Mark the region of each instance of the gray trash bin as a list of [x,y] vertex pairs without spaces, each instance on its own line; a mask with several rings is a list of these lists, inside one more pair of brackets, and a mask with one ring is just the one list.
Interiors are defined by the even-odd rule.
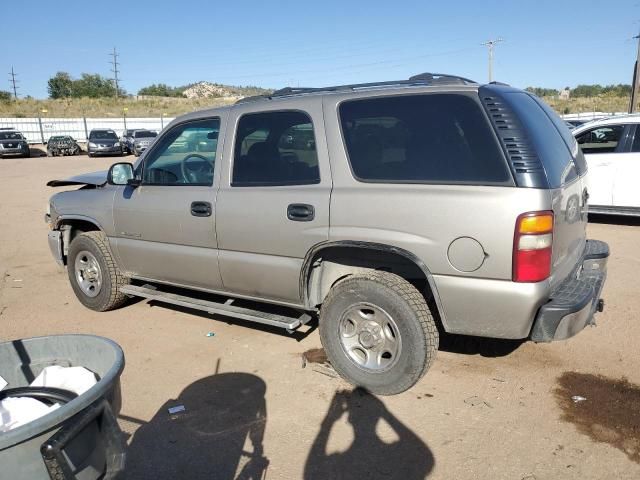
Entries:
[[71,479],[86,480],[102,478],[112,478],[124,468],[124,441],[116,420],[120,407],[120,376],[124,367],[124,355],[119,345],[109,339],[88,335],[56,335],[0,343],[0,375],[10,384],[5,388],[27,387],[45,367],[53,365],[70,366],[82,366],[97,374],[99,381],[91,389],[48,414],[29,423],[4,433],[0,433],[0,478],[15,480],[62,480]]

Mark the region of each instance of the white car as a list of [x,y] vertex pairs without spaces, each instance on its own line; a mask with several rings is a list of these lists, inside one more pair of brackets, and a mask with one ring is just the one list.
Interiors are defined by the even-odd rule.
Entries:
[[637,185],[640,174],[640,115],[620,115],[590,122],[580,126],[571,131],[584,153],[589,171],[589,212],[635,216],[640,216],[640,190]]

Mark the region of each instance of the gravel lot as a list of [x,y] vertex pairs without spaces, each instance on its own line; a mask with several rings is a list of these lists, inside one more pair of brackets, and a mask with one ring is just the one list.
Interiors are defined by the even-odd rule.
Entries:
[[[638,352],[640,298],[636,274],[640,265],[640,222],[600,218],[589,225],[589,236],[609,242],[612,253],[605,292],[606,307],[597,324],[567,342],[551,344],[505,343],[469,338],[446,338],[433,368],[413,390],[394,397],[374,397],[351,388],[310,362],[302,369],[301,353],[320,347],[317,330],[294,336],[238,321],[204,315],[141,301],[111,313],[95,313],[84,308],[74,297],[65,272],[57,267],[48,250],[43,215],[47,199],[55,191],[45,186],[47,180],[107,168],[115,159],[63,158],[0,159],[0,340],[60,333],[83,332],[111,337],[123,347],[128,362],[122,377],[123,404],[121,423],[130,445],[126,478],[207,479],[255,478],[308,479],[350,478],[453,479],[640,479],[640,356]],[[183,403],[187,412],[172,417],[166,412],[168,407]],[[584,396],[588,400],[574,404],[573,395]]]

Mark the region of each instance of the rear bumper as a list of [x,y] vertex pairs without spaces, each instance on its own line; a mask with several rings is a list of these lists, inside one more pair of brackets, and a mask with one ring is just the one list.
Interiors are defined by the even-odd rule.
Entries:
[[534,321],[531,333],[531,339],[536,342],[547,342],[567,339],[577,334],[588,325],[594,324],[594,316],[597,311],[602,311],[603,303],[600,297],[606,278],[606,271],[609,254],[609,248],[606,243],[594,240],[588,240],[586,246],[582,264],[562,283],[551,293],[549,302],[541,306]]

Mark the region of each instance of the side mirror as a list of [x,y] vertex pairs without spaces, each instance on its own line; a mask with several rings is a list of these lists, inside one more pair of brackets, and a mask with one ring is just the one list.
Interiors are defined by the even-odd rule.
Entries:
[[134,169],[132,164],[127,162],[121,162],[115,164],[110,167],[107,178],[107,182],[112,185],[129,185],[130,181],[134,180]]

